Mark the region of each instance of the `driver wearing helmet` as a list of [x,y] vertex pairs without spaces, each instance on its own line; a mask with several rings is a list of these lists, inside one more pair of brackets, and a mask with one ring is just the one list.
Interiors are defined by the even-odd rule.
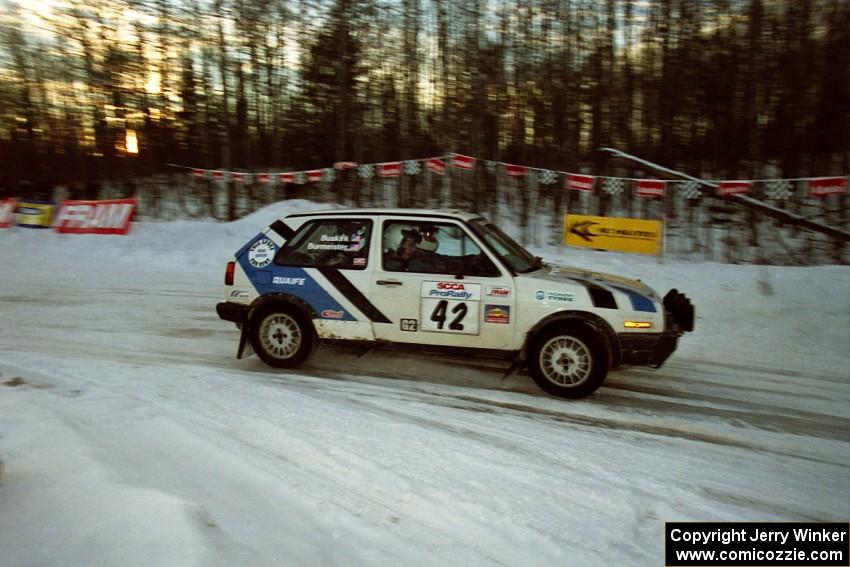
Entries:
[[421,227],[419,231],[413,227],[400,226],[393,227],[387,232],[386,241],[391,247],[395,241],[399,244],[385,253],[384,262],[384,268],[391,271],[435,272],[437,267],[437,259],[434,253],[439,245],[435,237],[436,229],[432,227]]

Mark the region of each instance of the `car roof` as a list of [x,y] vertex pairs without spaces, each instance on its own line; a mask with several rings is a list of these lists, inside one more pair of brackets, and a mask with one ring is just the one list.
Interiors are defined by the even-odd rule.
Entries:
[[392,216],[415,217],[439,217],[460,220],[465,222],[474,219],[481,218],[481,214],[468,212],[455,209],[421,209],[399,208],[352,208],[350,209],[333,209],[318,211],[295,213],[286,216],[283,218],[316,217],[361,215],[366,216]]

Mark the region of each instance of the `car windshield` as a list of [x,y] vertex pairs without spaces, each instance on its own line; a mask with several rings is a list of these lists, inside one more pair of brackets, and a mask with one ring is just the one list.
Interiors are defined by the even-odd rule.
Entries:
[[535,257],[497,227],[484,219],[475,219],[469,223],[474,232],[486,242],[489,246],[515,273],[525,273],[533,271],[542,267],[542,262]]

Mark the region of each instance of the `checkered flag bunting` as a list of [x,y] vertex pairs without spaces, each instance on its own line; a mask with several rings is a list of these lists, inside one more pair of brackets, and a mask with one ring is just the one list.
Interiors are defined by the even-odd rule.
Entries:
[[421,171],[420,163],[418,161],[414,161],[405,161],[403,165],[403,169],[405,174],[410,175],[418,175]]
[[358,166],[358,175],[360,178],[367,179],[374,177],[375,173],[374,165],[362,165]]
[[622,179],[618,178],[606,178],[603,183],[603,191],[611,195],[618,195],[624,193],[624,184]]
[[678,184],[678,193],[680,197],[688,200],[693,199],[699,198],[701,194],[700,188],[700,184],[695,181],[686,181]]
[[771,199],[777,199],[779,200],[786,199],[792,196],[793,192],[793,187],[791,181],[787,180],[783,180],[771,180],[765,182],[765,188],[767,197]]
[[541,170],[538,175],[540,183],[545,185],[549,185],[557,182],[558,178],[557,172],[550,170]]

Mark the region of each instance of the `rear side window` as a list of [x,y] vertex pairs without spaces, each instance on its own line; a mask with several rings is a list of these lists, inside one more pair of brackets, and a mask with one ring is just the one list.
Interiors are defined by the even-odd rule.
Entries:
[[343,269],[366,269],[368,261],[368,253],[372,229],[372,221],[364,219],[328,219],[308,222],[298,229],[279,252],[275,260],[278,265],[305,267],[333,267]]

